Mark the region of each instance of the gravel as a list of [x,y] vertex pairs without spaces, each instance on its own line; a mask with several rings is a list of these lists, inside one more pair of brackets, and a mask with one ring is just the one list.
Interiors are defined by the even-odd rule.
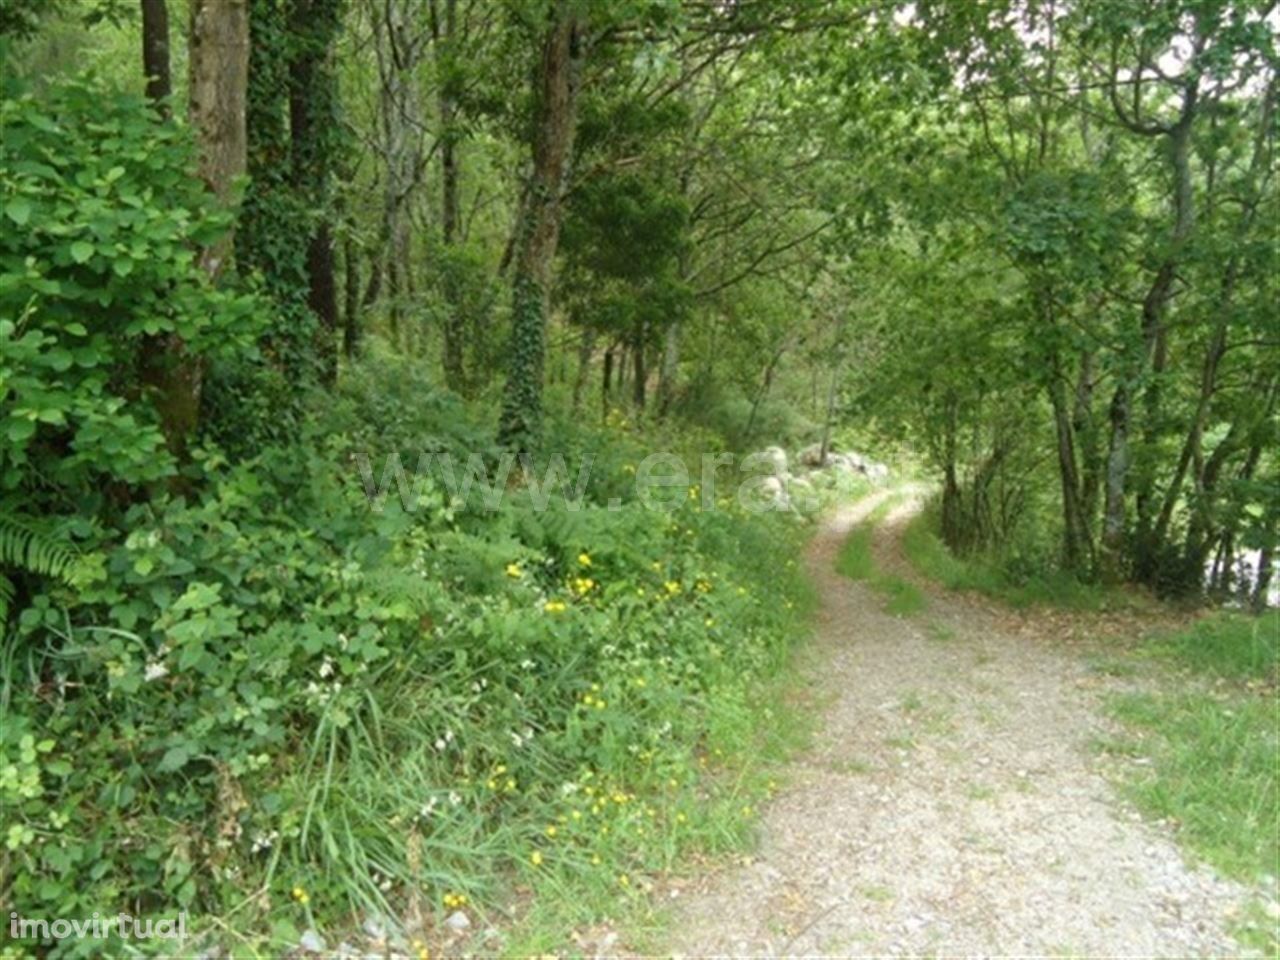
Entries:
[[[830,705],[813,748],[793,761],[785,787],[763,815],[761,848],[746,864],[705,878],[679,901],[672,951],[678,955],[929,955],[1246,956],[1227,930],[1248,899],[1249,891],[1185,860],[1165,827],[1146,823],[1118,800],[1088,745],[1109,728],[1099,709],[1099,688],[1081,657],[1044,636],[1012,635],[992,612],[971,601],[927,587],[929,608],[908,618],[888,615],[880,594],[833,572],[834,556],[845,534],[890,494],[887,490],[837,514],[815,539],[808,562],[823,599],[811,680]],[[896,532],[915,504],[896,508],[876,534],[877,567],[919,581],[901,558]],[[925,631],[930,621],[949,629],[943,633]]]

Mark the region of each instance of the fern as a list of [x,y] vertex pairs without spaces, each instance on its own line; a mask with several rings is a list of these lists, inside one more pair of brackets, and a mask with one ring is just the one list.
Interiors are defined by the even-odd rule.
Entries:
[[20,571],[68,582],[73,564],[76,558],[72,549],[49,534],[37,529],[31,519],[9,515],[0,515],[0,624],[7,619],[15,591],[15,584],[2,568],[15,568]]

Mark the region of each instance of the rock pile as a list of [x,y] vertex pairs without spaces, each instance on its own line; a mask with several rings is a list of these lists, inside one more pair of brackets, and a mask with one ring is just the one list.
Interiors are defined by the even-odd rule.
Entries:
[[829,447],[824,456],[820,443],[801,449],[795,458],[796,472],[792,474],[787,453],[781,447],[772,446],[751,455],[744,460],[743,466],[759,475],[753,482],[759,495],[776,509],[806,510],[817,506],[816,488],[835,486],[842,477],[864,477],[877,484],[885,482],[889,475],[888,467],[855,452],[840,452]]

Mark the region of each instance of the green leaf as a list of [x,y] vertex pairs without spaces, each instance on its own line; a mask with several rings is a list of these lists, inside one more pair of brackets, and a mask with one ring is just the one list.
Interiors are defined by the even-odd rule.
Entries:
[[18,419],[14,418],[9,421],[6,432],[9,440],[15,443],[19,443],[28,439],[35,433],[36,426],[33,421],[26,419]]
[[184,767],[190,758],[188,750],[185,746],[175,746],[168,749],[162,758],[158,766],[158,772],[171,772]]
[[24,225],[29,221],[31,210],[30,202],[24,197],[19,196],[11,200],[7,205],[5,211],[7,216],[16,224],[20,226]]
[[94,252],[93,245],[85,241],[77,241],[71,244],[70,251],[72,259],[77,263],[83,264],[91,258]]

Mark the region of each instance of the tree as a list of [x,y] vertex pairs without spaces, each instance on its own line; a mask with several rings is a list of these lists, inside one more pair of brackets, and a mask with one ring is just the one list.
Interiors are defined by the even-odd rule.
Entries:
[[536,102],[532,148],[532,168],[517,248],[512,286],[511,332],[508,353],[508,371],[498,435],[503,444],[523,450],[538,438],[541,425],[542,383],[552,267],[559,236],[562,198],[576,128],[580,73],[584,50],[584,23],[577,4],[569,0],[554,0],[541,45],[541,55],[533,81],[533,94]]
[[[195,132],[198,154],[198,175],[222,204],[231,205],[234,180],[244,172],[246,163],[245,109],[248,61],[248,24],[246,0],[192,0],[189,43],[190,85],[190,122]],[[154,391],[156,405],[169,449],[181,457],[198,423],[203,375],[203,359],[190,353],[182,337],[174,331],[150,343],[144,363],[145,378]],[[233,253],[233,231],[229,228],[220,240],[200,250],[199,263],[211,281],[218,281]],[[152,68],[159,71],[162,45],[157,35],[168,17],[161,18],[154,6],[158,0],[148,0],[149,42],[146,46],[148,74],[160,84],[165,73],[151,73]]]

